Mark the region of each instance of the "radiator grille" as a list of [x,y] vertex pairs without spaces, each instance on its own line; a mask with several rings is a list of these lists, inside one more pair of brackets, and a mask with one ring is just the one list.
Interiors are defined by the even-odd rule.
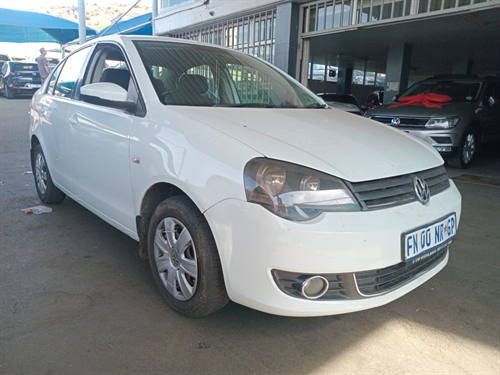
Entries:
[[[407,118],[403,117],[385,116],[370,116],[371,119],[391,126],[398,127],[425,128],[425,124],[428,122],[429,118],[413,118],[415,117]],[[400,124],[394,125],[392,121],[398,119]]]
[[348,183],[352,191],[362,206],[364,210],[371,210],[380,209],[405,204],[417,200],[413,184],[413,178],[417,176],[425,180],[430,189],[431,197],[447,189],[450,185],[444,166],[435,168],[415,173],[389,178],[357,183]]
[[445,256],[447,252],[448,244],[440,250],[425,259],[418,261],[403,262],[383,269],[356,273],[355,276],[360,293],[366,296],[382,293],[395,288],[419,275],[441,261]]

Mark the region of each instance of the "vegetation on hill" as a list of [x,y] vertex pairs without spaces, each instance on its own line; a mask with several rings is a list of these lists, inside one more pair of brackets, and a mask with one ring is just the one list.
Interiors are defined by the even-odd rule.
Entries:
[[[98,30],[110,25],[114,19],[120,16],[129,9],[133,2],[121,2],[117,1],[117,3],[101,5],[96,2],[92,3],[93,4],[86,3],[85,9],[86,17],[86,26]],[[32,9],[31,10],[36,12],[43,13],[77,22],[78,22],[78,7],[75,5],[53,6],[48,7],[43,5],[43,2],[39,2],[40,6]],[[124,20],[151,12],[151,3],[147,1],[142,1],[131,10],[122,20]]]

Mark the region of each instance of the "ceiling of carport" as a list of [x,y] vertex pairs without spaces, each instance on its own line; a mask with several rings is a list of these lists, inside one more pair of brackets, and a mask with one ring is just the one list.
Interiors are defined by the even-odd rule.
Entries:
[[366,27],[360,25],[360,29],[315,37],[311,41],[311,60],[315,63],[325,63],[329,65],[359,69],[364,69],[368,71],[385,72],[386,68],[387,55],[390,43],[400,43],[404,42],[412,45],[412,53],[411,64],[412,74],[423,75],[430,75],[438,73],[452,73],[454,61],[473,60],[473,72],[480,75],[489,74],[500,74],[500,7],[476,12],[469,12],[458,15],[437,17],[432,19],[418,20]]

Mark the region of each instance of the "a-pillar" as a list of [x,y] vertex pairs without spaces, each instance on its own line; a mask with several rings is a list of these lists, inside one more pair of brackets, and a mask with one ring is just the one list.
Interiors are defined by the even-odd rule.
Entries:
[[393,97],[405,91],[408,87],[411,59],[412,46],[405,43],[398,43],[396,44],[391,44],[389,47],[386,70],[386,81],[384,97],[384,103],[388,103],[391,102]]
[[294,2],[286,2],[278,5],[276,15],[275,44],[275,50],[274,65],[286,72],[291,76],[295,78],[296,72],[299,27],[300,5]]

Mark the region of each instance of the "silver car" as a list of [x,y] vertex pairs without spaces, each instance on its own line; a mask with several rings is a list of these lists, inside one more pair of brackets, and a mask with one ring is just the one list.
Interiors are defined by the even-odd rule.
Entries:
[[467,168],[471,163],[479,146],[485,143],[500,140],[500,78],[490,77],[481,79],[474,76],[438,76],[416,83],[396,99],[394,103],[378,106],[367,111],[365,116],[374,120],[393,126],[418,137],[430,143],[441,155],[447,162],[449,166],[457,168]]

